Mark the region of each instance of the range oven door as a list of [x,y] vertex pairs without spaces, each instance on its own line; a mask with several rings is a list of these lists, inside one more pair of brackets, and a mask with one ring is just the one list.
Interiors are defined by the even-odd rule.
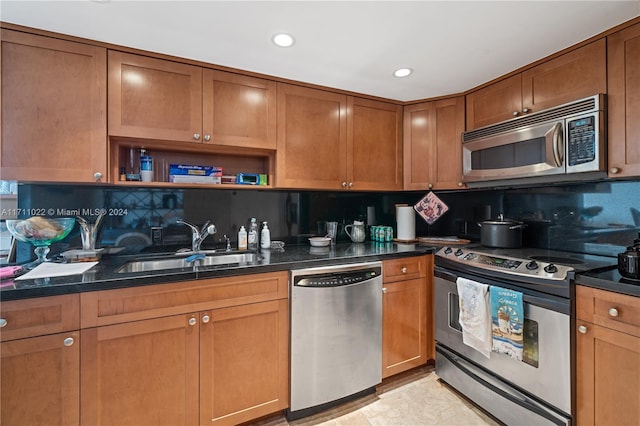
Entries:
[[525,322],[525,336],[523,361],[514,360],[507,355],[492,352],[489,359],[463,343],[461,328],[458,321],[459,311],[456,277],[462,275],[469,279],[491,285],[496,285],[518,290],[514,285],[457,273],[437,268],[434,281],[435,331],[437,344],[436,369],[438,376],[507,424],[570,424],[572,408],[571,393],[570,320],[570,300],[528,292],[523,294]]

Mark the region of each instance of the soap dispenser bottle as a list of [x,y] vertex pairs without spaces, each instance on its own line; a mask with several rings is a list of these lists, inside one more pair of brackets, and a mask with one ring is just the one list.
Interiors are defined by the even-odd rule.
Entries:
[[260,244],[261,248],[266,249],[270,248],[271,243],[270,232],[270,231],[267,225],[267,221],[263,222],[263,227],[261,233],[261,240]]
[[244,226],[241,226],[241,227],[238,233],[238,249],[241,250],[246,250],[247,248],[247,232]]

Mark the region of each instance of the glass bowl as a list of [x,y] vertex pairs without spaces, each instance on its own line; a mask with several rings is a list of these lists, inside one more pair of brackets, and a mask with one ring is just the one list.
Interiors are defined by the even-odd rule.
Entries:
[[49,252],[49,246],[53,243],[62,240],[68,235],[75,225],[75,218],[48,218],[37,216],[26,219],[22,219],[6,220],[6,226],[10,233],[19,241],[30,243],[35,247],[34,251],[37,256],[37,260],[28,265],[24,265],[27,269],[31,269],[39,264],[48,260],[46,257]]

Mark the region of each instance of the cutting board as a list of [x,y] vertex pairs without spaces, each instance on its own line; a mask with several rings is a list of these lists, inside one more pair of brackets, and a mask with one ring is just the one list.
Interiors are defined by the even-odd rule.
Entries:
[[455,237],[419,237],[417,241],[421,244],[428,244],[451,245],[462,245],[469,244],[471,241],[467,239],[463,239]]

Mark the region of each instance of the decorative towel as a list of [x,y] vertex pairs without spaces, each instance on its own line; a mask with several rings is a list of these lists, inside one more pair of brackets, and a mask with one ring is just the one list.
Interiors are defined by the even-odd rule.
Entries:
[[489,358],[492,346],[491,333],[491,317],[489,303],[489,286],[463,278],[457,278],[456,282],[459,299],[459,322],[462,328],[463,334],[463,342]]
[[490,290],[491,310],[491,327],[493,346],[492,344],[493,351],[507,354],[513,358],[522,361],[523,353],[523,338],[524,320],[522,296],[521,292],[510,290],[495,286],[491,286]]

